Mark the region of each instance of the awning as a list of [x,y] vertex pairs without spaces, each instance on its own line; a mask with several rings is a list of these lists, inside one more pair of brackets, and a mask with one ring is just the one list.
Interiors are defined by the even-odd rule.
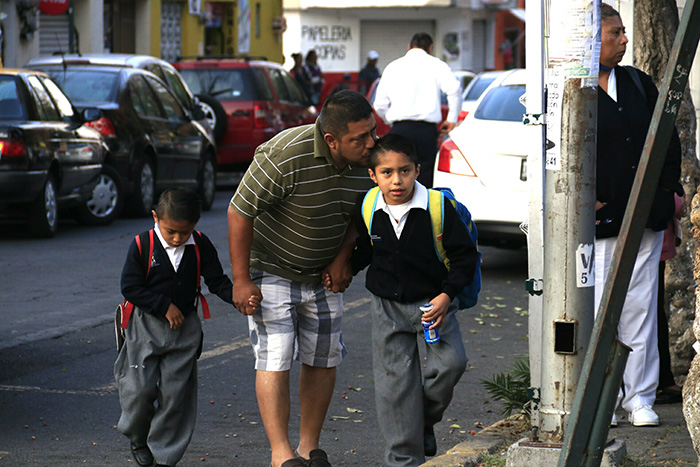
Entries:
[[513,8],[508,10],[511,14],[524,23],[526,22],[526,14],[525,9],[521,8]]

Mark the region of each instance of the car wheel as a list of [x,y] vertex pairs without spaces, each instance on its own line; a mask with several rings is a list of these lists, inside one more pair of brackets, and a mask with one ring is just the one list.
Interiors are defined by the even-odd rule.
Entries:
[[129,203],[129,210],[132,215],[139,217],[145,217],[149,215],[153,207],[155,195],[155,178],[152,163],[147,157],[140,165],[135,182],[135,188]]
[[31,205],[28,219],[30,232],[35,237],[48,238],[54,236],[57,230],[58,224],[58,214],[55,183],[53,175],[49,174],[41,193]]
[[224,109],[219,101],[215,98],[208,95],[197,95],[205,117],[212,129],[214,137],[217,142],[222,138],[226,130],[226,125],[227,117]]
[[123,204],[123,192],[118,174],[112,167],[104,165],[97,184],[93,189],[91,198],[77,208],[76,213],[76,217],[79,222],[88,225],[102,226],[111,224],[119,215]]
[[216,192],[216,174],[213,156],[208,155],[206,160],[202,169],[202,173],[200,178],[199,191],[202,201],[202,209],[205,211],[209,211],[213,205]]

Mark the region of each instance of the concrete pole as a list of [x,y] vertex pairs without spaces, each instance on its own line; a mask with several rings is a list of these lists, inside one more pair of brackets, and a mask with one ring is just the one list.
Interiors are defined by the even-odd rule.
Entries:
[[544,76],[545,63],[544,50],[544,5],[541,0],[527,2],[526,8],[526,44],[527,81],[526,86],[526,113],[524,122],[528,127],[528,157],[527,161],[529,194],[529,209],[527,235],[528,261],[528,270],[529,278],[525,286],[529,293],[528,312],[529,359],[530,365],[531,387],[538,388],[533,395],[533,403],[531,407],[531,423],[534,428],[539,428],[538,408],[539,390],[541,386],[542,296],[543,262],[543,230],[544,154],[545,127]]
[[549,9],[549,34],[547,126],[548,149],[545,157],[544,212],[544,261],[541,389],[539,413],[539,435],[542,442],[557,445],[563,441],[567,417],[571,410],[594,320],[594,274],[595,170],[597,107],[597,83],[600,35],[600,0],[587,4],[574,0],[557,0],[551,2]]

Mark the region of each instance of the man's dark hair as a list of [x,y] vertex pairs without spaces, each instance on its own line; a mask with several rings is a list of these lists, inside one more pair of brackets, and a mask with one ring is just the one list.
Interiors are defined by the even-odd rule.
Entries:
[[385,153],[391,151],[404,154],[417,166],[419,162],[415,145],[411,140],[402,135],[389,133],[376,141],[374,146],[370,153],[370,155],[368,167],[374,171],[379,162],[379,157]]
[[172,188],[164,191],[161,195],[158,203],[156,207],[156,213],[159,219],[166,218],[175,221],[185,221],[193,224],[197,223],[201,216],[202,204],[200,196],[195,192],[190,189],[184,188]]
[[428,52],[430,47],[433,43],[433,40],[429,33],[421,32],[415,34],[411,40],[410,44],[410,48],[420,48]]
[[335,138],[340,139],[347,131],[349,123],[355,122],[368,119],[372,116],[373,111],[371,106],[364,96],[356,91],[345,89],[334,93],[326,99],[323,106],[317,122],[323,134],[328,133],[332,134]]
[[620,17],[620,15],[618,11],[614,9],[611,5],[607,4],[608,3],[601,2],[601,21],[604,21],[612,17]]

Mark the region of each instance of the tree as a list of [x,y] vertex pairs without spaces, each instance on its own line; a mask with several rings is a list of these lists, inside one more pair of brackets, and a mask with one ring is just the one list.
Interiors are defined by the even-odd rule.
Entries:
[[[695,280],[700,278],[700,263],[693,268],[693,261],[698,255],[699,233],[694,236],[690,219],[687,215],[682,222],[684,240],[675,259],[667,262],[666,279],[666,297],[669,320],[669,338],[673,368],[677,383],[681,384],[688,373],[684,391],[684,413],[696,452],[700,453],[700,413],[698,409],[700,398],[700,361],[691,362],[695,353],[691,345],[700,337],[693,334],[693,322],[695,315]],[[636,66],[651,75],[657,85],[661,83],[679,24],[678,9],[674,0],[636,0],[634,7],[635,36],[634,51],[634,62]],[[688,86],[677,117],[676,126],[680,135],[683,152],[681,182],[685,191],[687,205],[697,206],[699,199],[697,193],[700,182],[700,170],[696,155],[695,133],[696,129],[696,116]],[[700,208],[694,208],[692,218],[696,227],[700,227]],[[695,324],[700,332],[700,320]],[[694,279],[694,269],[698,270]]]

